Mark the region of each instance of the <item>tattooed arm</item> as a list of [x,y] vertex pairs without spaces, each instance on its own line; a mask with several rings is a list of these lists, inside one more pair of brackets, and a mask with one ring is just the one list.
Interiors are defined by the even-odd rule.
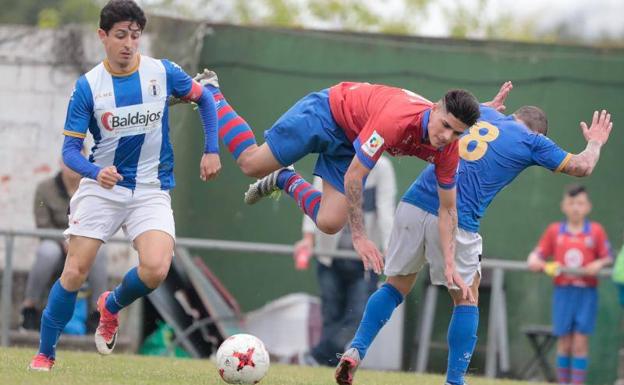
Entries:
[[601,148],[608,140],[612,127],[611,116],[605,109],[600,112],[595,111],[593,115],[592,123],[589,129],[585,122],[581,122],[581,129],[584,136],[588,143],[584,151],[576,155],[572,155],[567,163],[561,168],[561,172],[574,176],[581,177],[589,176],[592,172],[598,161],[600,156]]
[[456,204],[456,188],[448,189],[437,188],[440,202],[438,213],[438,225],[440,244],[445,262],[445,275],[447,282],[447,287],[450,289],[457,286],[462,292],[462,298],[474,302],[474,298],[470,289],[465,283],[456,270],[455,263],[456,239],[457,226],[458,222]]
[[364,266],[367,270],[371,268],[378,274],[382,273],[383,265],[383,256],[372,241],[368,239],[365,228],[363,210],[362,206],[363,200],[363,183],[370,170],[359,161],[355,156],[345,175],[344,180],[345,194],[347,203],[349,224],[351,229],[353,245],[355,250],[362,259]]

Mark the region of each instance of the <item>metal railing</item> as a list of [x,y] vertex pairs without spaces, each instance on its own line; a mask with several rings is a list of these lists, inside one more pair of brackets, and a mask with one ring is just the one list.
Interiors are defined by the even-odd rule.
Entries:
[[[504,291],[504,271],[529,271],[525,261],[507,260],[487,258],[482,261],[482,269],[492,269],[491,291],[488,324],[488,330],[485,373],[487,377],[495,377],[499,368],[504,372],[510,369],[507,332],[506,303]],[[9,326],[11,318],[12,308],[11,300],[12,296],[13,258],[15,238],[19,237],[47,239],[64,239],[62,231],[50,229],[16,230],[0,229],[0,236],[5,237],[5,263],[3,276],[0,308],[1,314],[0,346],[5,347],[9,345]],[[294,245],[190,238],[176,238],[176,246],[208,250],[215,250],[287,255],[292,256],[294,249]],[[417,371],[424,371],[428,355],[430,332],[427,337],[427,330],[431,329],[433,322],[433,312],[429,310],[429,314],[424,314],[417,360]],[[334,257],[355,259],[359,258],[354,251],[344,250],[325,251],[316,249],[313,255],[326,255]],[[425,295],[426,309],[431,309],[435,306],[436,294],[429,288]],[[112,237],[109,242],[118,243],[129,243],[127,237]],[[582,269],[562,268],[562,272],[574,274],[583,274]],[[611,275],[611,269],[604,269],[599,272],[599,276],[607,277]]]

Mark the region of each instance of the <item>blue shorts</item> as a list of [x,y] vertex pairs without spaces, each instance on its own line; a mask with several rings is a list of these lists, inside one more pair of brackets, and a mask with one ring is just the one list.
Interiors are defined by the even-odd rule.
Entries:
[[553,334],[558,337],[574,333],[578,333],[588,335],[592,334],[594,330],[598,307],[598,295],[597,288],[593,287],[559,286],[555,286],[553,293],[552,320],[553,326]]
[[341,127],[335,121],[330,110],[329,99],[329,91],[327,90],[311,93],[300,100],[278,119],[272,127],[264,133],[265,140],[278,162],[284,166],[292,165],[306,155],[312,153],[319,153],[315,168],[314,173],[330,184],[337,190],[344,194],[344,176],[355,154],[352,142],[348,138]]

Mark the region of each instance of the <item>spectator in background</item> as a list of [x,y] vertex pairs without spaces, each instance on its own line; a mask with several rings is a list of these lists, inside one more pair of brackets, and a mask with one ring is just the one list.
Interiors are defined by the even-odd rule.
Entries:
[[[67,251],[67,242],[63,240],[42,239],[37,249],[36,257],[27,279],[25,298],[22,304],[22,328],[28,330],[39,330],[41,314],[39,308],[45,292],[49,291],[52,283],[60,275]],[[80,175],[70,169],[61,162],[61,170],[53,177],[40,182],[36,189],[34,203],[34,210],[36,227],[40,229],[66,229],[68,225],[68,210],[70,199],[77,189],[81,179]],[[87,321],[87,328],[89,332],[94,332],[99,320],[96,303],[97,299],[101,293],[107,290],[107,260],[104,248],[98,252],[93,268],[89,274],[88,281],[90,292],[90,307],[91,311]]]
[[[555,276],[552,309],[553,334],[558,338],[556,363],[558,382],[562,384],[584,384],[588,366],[588,337],[593,333],[598,308],[597,273],[612,261],[611,248],[605,231],[599,223],[586,219],[591,210],[591,204],[585,187],[578,185],[571,185],[566,188],[560,207],[566,218],[564,221],[552,223],[545,231],[537,246],[528,258],[528,266],[533,272],[543,271],[548,272]],[[584,275],[575,275],[558,272],[558,268],[549,268],[545,260],[551,256],[558,266],[583,269]]]
[[[342,352],[352,337],[358,325],[368,298],[377,289],[378,275],[371,270],[366,271],[360,259],[333,258],[329,256],[317,256],[317,277],[321,294],[321,308],[323,324],[320,342],[309,352],[302,353],[298,358],[298,363],[306,365],[317,365],[336,366],[338,362],[337,354]],[[396,189],[395,173],[391,162],[387,157],[382,156],[367,178],[363,194],[363,206],[365,227],[371,238],[381,250],[386,251],[394,216]],[[329,235],[320,231],[309,217],[303,216],[303,238],[295,244],[295,267],[300,270],[306,269],[315,244],[318,249],[329,252],[339,249],[353,250],[350,230],[347,224],[338,234]],[[321,177],[314,177],[314,187],[320,190],[322,186]]]

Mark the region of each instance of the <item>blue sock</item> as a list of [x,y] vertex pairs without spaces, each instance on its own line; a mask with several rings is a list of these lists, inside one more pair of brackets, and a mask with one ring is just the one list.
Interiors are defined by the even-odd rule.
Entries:
[[48,297],[48,302],[42,314],[41,325],[39,353],[43,354],[50,358],[54,358],[56,346],[61,333],[65,326],[70,320],[73,314],[78,291],[71,292],[64,289],[58,279],[52,287]]
[[454,307],[453,314],[449,326],[447,338],[449,351],[448,356],[447,377],[446,382],[453,385],[464,385],[464,376],[467,371],[469,364],[477,342],[477,331],[479,320],[479,310],[477,306],[461,305]]
[[120,285],[117,286],[111,294],[107,297],[105,305],[108,311],[114,314],[118,313],[123,308],[129,305],[137,299],[148,294],[153,290],[145,285],[140,279],[138,275],[138,269],[134,267],[126,273]]
[[399,306],[403,300],[403,296],[395,287],[388,283],[386,283],[369,297],[362,319],[350,347],[358,350],[361,360],[365,357],[367,351],[376,336],[381,329],[390,318],[395,308]]
[[557,380],[559,384],[569,384],[571,379],[571,360],[570,356],[558,354],[556,359],[557,373]]
[[571,382],[571,384],[584,384],[586,377],[588,365],[588,361],[587,357],[581,357],[573,356],[572,359]]
[[278,175],[276,183],[279,188],[283,190],[285,189],[286,184],[290,178],[296,175],[295,171],[288,169],[283,169]]

